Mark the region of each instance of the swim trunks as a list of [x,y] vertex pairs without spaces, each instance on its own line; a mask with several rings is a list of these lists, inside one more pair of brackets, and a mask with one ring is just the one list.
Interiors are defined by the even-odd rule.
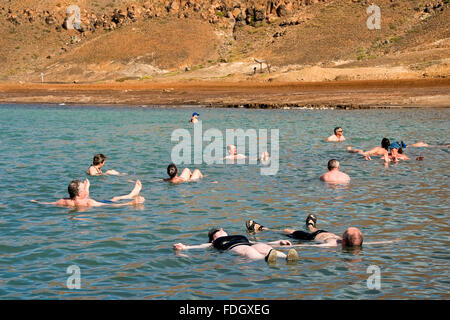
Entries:
[[220,250],[229,250],[237,246],[242,245],[246,245],[250,246],[252,245],[246,237],[241,235],[234,235],[230,236],[226,236],[220,237],[213,241],[213,247]]
[[111,204],[116,203],[110,200],[104,200],[102,201],[98,201],[105,204]]
[[315,240],[315,237],[319,234],[328,231],[322,230],[318,230],[312,233],[301,231],[295,231],[287,236],[289,236],[289,237],[300,240],[307,240],[312,241],[310,240]]

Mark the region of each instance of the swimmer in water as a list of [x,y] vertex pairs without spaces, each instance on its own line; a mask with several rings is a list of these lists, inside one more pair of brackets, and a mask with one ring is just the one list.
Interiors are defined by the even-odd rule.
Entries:
[[[229,154],[222,159],[226,160],[230,160],[247,159],[248,157],[244,155],[240,154],[237,154],[237,149],[235,145],[231,144],[230,144],[228,145],[227,146],[227,153]],[[262,152],[259,158],[255,160],[258,160],[262,162],[266,162],[268,161],[270,156],[268,152],[267,151],[263,152]]]
[[[308,246],[331,247],[341,246],[344,247],[360,247],[363,243],[363,237],[362,233],[358,228],[352,227],[347,228],[341,236],[335,234],[324,230],[320,230],[316,228],[317,218],[311,213],[306,219],[306,227],[309,232],[287,228],[282,230],[282,232],[291,238],[299,240],[314,241],[322,242],[321,244],[311,245],[292,245],[295,246]],[[253,220],[246,221],[247,230],[251,232],[256,232],[264,230],[273,230],[259,224]],[[400,240],[398,239],[394,239],[396,240],[373,242],[366,243],[367,245],[372,244],[379,244],[390,243]],[[279,231],[278,229],[273,231]]]
[[346,140],[344,136],[343,135],[343,131],[342,127],[336,127],[334,130],[334,134],[326,138],[326,142],[341,142]]
[[196,112],[195,111],[192,115],[191,119],[188,121],[191,123],[196,123],[198,122],[198,118],[200,114]]
[[383,138],[381,142],[381,147],[376,147],[372,149],[365,152],[361,149],[352,149],[352,147],[351,146],[347,147],[347,151],[350,153],[356,153],[360,154],[367,160],[371,160],[370,156],[374,156],[378,155],[383,156],[388,153],[388,149],[390,145],[390,140],[387,138]]
[[328,163],[327,167],[329,171],[321,176],[320,179],[321,180],[328,183],[345,184],[349,182],[350,182],[350,177],[346,174],[340,171],[340,166],[339,162],[335,159],[331,159]]
[[178,251],[193,249],[202,249],[212,247],[224,251],[231,251],[245,257],[255,260],[264,260],[270,263],[275,263],[278,257],[285,259],[288,261],[298,261],[298,254],[296,250],[292,249],[288,251],[287,255],[282,252],[275,250],[271,245],[283,246],[285,245],[289,246],[292,245],[290,241],[286,240],[280,240],[267,243],[256,243],[249,241],[244,235],[233,235],[229,236],[222,228],[213,228],[208,232],[209,242],[204,244],[190,246],[180,243],[174,244],[174,249]]
[[[367,160],[371,160],[371,156],[382,156],[384,157],[387,153],[388,155],[388,151],[390,144],[390,143],[389,139],[385,138],[383,138],[381,142],[381,147],[376,147],[372,149],[365,152],[361,149],[352,149],[352,147],[347,147],[347,151],[350,153],[356,153],[360,154]],[[406,145],[402,140],[400,143],[396,142],[402,147],[400,148],[405,149],[408,147],[446,147],[450,146],[450,144],[445,144],[433,146],[423,142],[418,142],[410,145]],[[402,151],[399,152],[402,153]]]
[[[88,179],[84,181],[78,180],[74,180],[69,184],[68,188],[69,198],[64,198],[59,200],[55,202],[39,202],[35,200],[30,201],[35,203],[53,205],[69,207],[96,207],[108,205],[114,206],[135,205],[144,203],[145,199],[141,196],[138,196],[143,186],[138,179],[132,191],[128,195],[113,197],[112,199],[100,202],[94,200],[89,197],[89,191],[90,183]],[[124,199],[131,199],[133,200],[125,203],[117,203],[117,201]]]
[[403,154],[403,148],[396,142],[389,145],[389,153],[384,155],[381,159],[382,159],[386,162],[385,163],[393,162],[395,163],[400,161],[398,160],[409,160],[410,158]]
[[104,173],[102,171],[105,161],[108,158],[102,154],[96,154],[93,158],[93,163],[89,168],[87,171],[87,174],[92,176],[105,175],[120,175],[120,173],[115,170],[109,170]]
[[178,169],[175,164],[170,164],[167,168],[167,172],[170,178],[166,179],[162,179],[165,181],[168,181],[172,183],[178,183],[191,181],[195,181],[201,178],[203,178],[203,176],[200,170],[196,168],[192,173],[189,168],[185,168],[182,172],[180,176],[177,176],[178,172]]

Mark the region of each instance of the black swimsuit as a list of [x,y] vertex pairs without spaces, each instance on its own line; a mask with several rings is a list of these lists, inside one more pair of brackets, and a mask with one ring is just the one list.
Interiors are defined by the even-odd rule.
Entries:
[[315,240],[315,238],[319,233],[328,232],[324,230],[317,230],[316,232],[310,233],[302,231],[295,231],[287,236],[295,239],[304,240]]
[[231,236],[226,236],[220,237],[213,241],[212,244],[214,248],[221,250],[229,250],[237,246],[242,245],[246,245],[250,246],[252,245],[246,237],[241,235],[233,235]]

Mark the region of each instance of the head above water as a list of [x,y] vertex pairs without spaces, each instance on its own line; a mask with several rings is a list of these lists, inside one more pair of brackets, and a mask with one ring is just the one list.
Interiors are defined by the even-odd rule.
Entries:
[[331,159],[330,161],[329,159],[328,166],[328,170],[330,171],[334,169],[338,169],[340,166],[339,161],[335,159]]
[[387,138],[383,138],[381,142],[381,147],[387,150],[388,150],[388,149],[390,145],[390,140]]
[[228,144],[230,145],[227,145],[227,151],[229,155],[235,155],[237,152],[236,146],[232,144]]
[[195,116],[197,117],[201,115],[200,114],[196,112],[195,111],[192,115],[192,117],[196,117]]
[[81,180],[72,180],[68,187],[68,191],[70,199],[74,199],[78,196],[80,195],[81,191],[83,191],[84,184],[83,183]]
[[337,133],[341,133],[342,135],[343,131],[342,127],[337,127],[335,129],[334,127],[334,132],[335,136]]
[[222,236],[226,236],[228,234],[223,230],[224,229],[219,227],[215,227],[211,229],[210,230],[208,233],[209,242],[211,243],[212,242],[217,238]]
[[345,246],[349,247],[358,246],[362,246],[363,242],[363,237],[361,232],[358,228],[352,227],[350,227],[343,233],[342,238],[342,245]]
[[173,164],[170,164],[167,168],[167,172],[170,177],[170,178],[174,178],[177,175],[178,171],[178,170],[175,164],[171,163]]
[[96,154],[95,156],[94,154],[93,160],[93,164],[94,166],[104,163],[104,161],[108,158],[105,155],[101,154]]

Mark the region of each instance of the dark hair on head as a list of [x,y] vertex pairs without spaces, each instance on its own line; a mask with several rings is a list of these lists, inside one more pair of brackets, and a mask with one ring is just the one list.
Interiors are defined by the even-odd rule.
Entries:
[[381,142],[381,147],[387,150],[388,150],[388,148],[390,145],[390,140],[387,138],[383,138]]
[[334,133],[335,135],[338,129],[342,129],[342,127],[338,127],[334,128]]
[[330,159],[327,166],[329,171],[330,170],[331,170],[339,167],[339,163],[338,160],[334,159]]
[[78,196],[80,190],[79,189],[81,182],[82,184],[81,180],[72,180],[68,187],[68,191],[70,199],[74,199],[77,195]]
[[210,230],[208,233],[209,242],[211,243],[213,240],[213,238],[214,234],[220,230],[220,228],[215,227],[211,229]]
[[107,157],[105,155],[101,154],[96,154],[95,156],[94,154],[93,161],[93,166],[98,165],[104,162]]
[[170,178],[174,178],[177,175],[178,171],[178,170],[175,164],[171,163],[173,164],[170,164],[167,168],[167,172],[170,177]]

